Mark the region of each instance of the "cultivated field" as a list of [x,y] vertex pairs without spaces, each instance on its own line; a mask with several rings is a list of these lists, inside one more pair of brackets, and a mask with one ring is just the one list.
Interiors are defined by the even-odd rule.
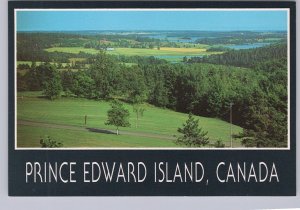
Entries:
[[[169,56],[192,56],[201,55],[218,54],[223,52],[206,52],[206,48],[178,48],[166,47],[162,47],[158,50],[157,48],[150,49],[138,48],[114,48],[114,50],[108,51],[106,52],[109,54],[117,55],[136,56],[162,56],[160,55]],[[57,51],[58,52],[71,53],[78,54],[79,52],[83,52],[91,54],[97,54],[99,51],[95,49],[79,47],[51,47],[53,48],[44,49],[49,52],[53,52]]]
[[92,48],[76,47],[51,47],[53,48],[44,49],[48,52],[55,52],[72,53],[77,54],[81,52],[83,52],[91,54],[96,54],[100,51]]

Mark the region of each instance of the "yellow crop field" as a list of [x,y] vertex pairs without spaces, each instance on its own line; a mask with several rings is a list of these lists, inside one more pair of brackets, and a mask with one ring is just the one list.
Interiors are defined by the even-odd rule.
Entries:
[[202,48],[203,49],[191,48],[176,48],[166,47],[162,47],[161,46],[160,51],[168,52],[172,52],[187,53],[201,53],[206,51],[206,49]]

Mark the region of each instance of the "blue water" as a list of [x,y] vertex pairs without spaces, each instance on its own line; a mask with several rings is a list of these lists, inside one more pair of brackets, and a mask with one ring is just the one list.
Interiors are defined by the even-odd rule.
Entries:
[[174,37],[173,36],[171,37],[167,36],[167,34],[155,34],[147,35],[149,34],[143,36],[145,36],[145,37],[158,39],[162,40],[166,40],[170,42],[187,43],[194,43],[197,39],[206,38],[204,37],[188,37],[188,39],[183,39],[183,37],[178,37],[180,36]]
[[[143,35],[150,38],[160,39],[161,40],[166,40],[170,42],[187,43],[195,43],[195,41],[199,39],[207,38],[209,37],[189,37],[189,39],[184,39],[181,37],[169,37],[165,34],[146,34],[148,35]],[[270,44],[271,43],[259,42],[261,43],[256,43],[235,45],[227,45],[224,47],[228,47],[228,48],[237,50],[244,49],[249,49],[262,47]],[[212,38],[214,37],[210,37],[208,38]]]
[[270,44],[271,43],[253,43],[251,44],[232,45],[228,45],[228,46],[226,45],[225,47],[232,49],[238,50],[243,49],[249,49],[263,47]]
[[[271,44],[269,43],[253,43],[251,44],[232,45],[227,45],[223,46],[225,47],[236,50],[246,49],[250,49],[262,47]],[[163,55],[159,55],[157,56],[153,56],[160,59],[172,60],[171,61],[172,63],[176,63],[176,61],[172,61],[173,60],[180,60],[182,61],[184,57],[187,57],[188,59],[192,57],[203,57],[203,55],[185,56],[181,56]]]
[[[193,43],[198,39],[209,38],[207,37],[189,37],[189,39],[183,39],[183,37],[176,36],[169,36],[166,34],[148,34],[143,36],[162,40],[166,40],[170,42],[185,43]],[[248,43],[237,45],[224,45],[224,47],[236,50],[247,49],[251,49],[256,48],[263,47],[270,44],[271,43],[262,42],[258,42],[260,43],[252,43],[246,44]],[[178,60],[182,61],[185,56],[177,56],[163,55],[159,55],[157,56],[153,56],[160,59],[170,60],[169,61],[173,63],[175,63],[179,61]],[[187,58],[196,57],[203,57],[203,55],[196,55],[192,56],[186,56]],[[175,60],[176,60],[178,61],[174,61]]]

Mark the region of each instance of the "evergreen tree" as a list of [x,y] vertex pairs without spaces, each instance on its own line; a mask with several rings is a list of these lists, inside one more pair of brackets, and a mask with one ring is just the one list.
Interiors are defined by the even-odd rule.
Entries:
[[183,126],[182,128],[178,128],[178,132],[182,134],[182,135],[178,137],[175,141],[175,143],[181,145],[185,145],[189,147],[199,147],[207,145],[209,142],[209,137],[208,139],[207,134],[208,132],[203,131],[199,126],[199,120],[196,120],[191,113],[190,113],[186,122]]
[[214,147],[217,148],[224,148],[225,146],[225,144],[221,141],[223,140],[218,139],[220,140],[218,140],[214,143]]
[[256,92],[252,98],[252,103],[248,107],[248,117],[246,122],[247,128],[244,128],[242,135],[242,144],[248,147],[287,147],[287,109],[285,112],[281,112],[270,106],[267,96],[260,92]]

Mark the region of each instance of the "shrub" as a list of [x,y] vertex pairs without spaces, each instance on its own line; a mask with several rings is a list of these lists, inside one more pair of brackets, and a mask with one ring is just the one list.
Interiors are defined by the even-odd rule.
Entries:
[[50,136],[46,136],[40,139],[40,143],[42,148],[56,148],[63,147],[63,144],[62,143],[52,139],[51,138]]

